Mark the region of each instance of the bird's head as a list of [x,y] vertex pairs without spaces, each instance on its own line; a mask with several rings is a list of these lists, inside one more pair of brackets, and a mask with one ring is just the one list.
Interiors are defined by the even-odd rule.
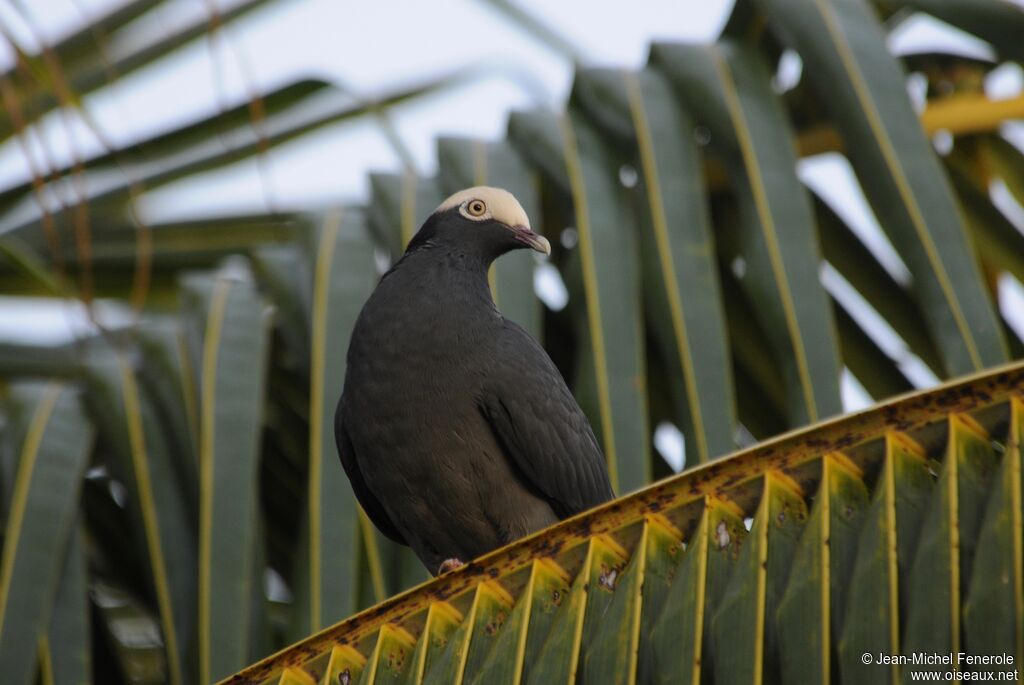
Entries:
[[460,191],[447,198],[433,213],[410,243],[406,251],[412,251],[427,243],[437,246],[447,247],[478,255],[488,262],[510,250],[528,247],[544,254],[550,254],[550,244],[546,239],[531,230],[528,216],[516,198],[506,190],[487,186],[477,186]]

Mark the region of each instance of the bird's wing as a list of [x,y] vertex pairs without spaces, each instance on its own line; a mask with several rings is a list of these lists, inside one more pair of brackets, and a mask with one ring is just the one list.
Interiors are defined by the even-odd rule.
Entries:
[[589,424],[554,364],[537,342],[515,323],[506,321],[497,350],[498,358],[490,370],[480,399],[481,410],[508,456],[533,486],[549,500],[557,514],[563,518],[608,500],[614,496],[610,485],[605,459]]
[[343,420],[343,398],[339,403],[335,413],[335,437],[341,463],[359,502],[363,509],[378,529],[391,540],[404,545],[408,545],[402,534],[392,522],[383,506],[368,488],[359,469],[356,459],[354,449]]

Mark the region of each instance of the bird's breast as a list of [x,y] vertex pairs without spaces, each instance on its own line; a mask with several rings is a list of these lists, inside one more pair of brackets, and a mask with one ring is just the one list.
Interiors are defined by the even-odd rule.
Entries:
[[376,292],[361,314],[350,343],[346,376],[346,399],[363,405],[367,409],[393,420],[401,418],[407,421],[421,420],[442,404],[473,402],[488,367],[495,358],[493,329],[500,324],[500,315],[450,293],[430,293],[412,288],[400,293]]
[[503,319],[494,307],[488,291],[482,292],[445,272],[408,273],[399,272],[383,280],[366,304],[353,333],[351,348],[359,357],[373,361],[377,364],[397,368],[432,368],[463,367],[477,360],[487,360]]

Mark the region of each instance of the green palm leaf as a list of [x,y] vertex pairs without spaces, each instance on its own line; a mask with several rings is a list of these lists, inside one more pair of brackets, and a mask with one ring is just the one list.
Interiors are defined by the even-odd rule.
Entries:
[[[0,77],[0,137],[22,164],[0,187],[0,314],[12,337],[0,339],[0,499],[5,542],[0,563],[0,667],[11,682],[212,683],[299,638],[304,642],[239,673],[234,682],[282,683],[843,681],[909,680],[908,667],[862,663],[862,654],[997,649],[1023,659],[1020,527],[1021,369],[1012,366],[901,401],[889,398],[951,375],[982,370],[1024,353],[1013,303],[1024,275],[1024,246],[1014,202],[1024,199],[1024,157],[1003,122],[1024,116],[1024,96],[993,100],[984,91],[1014,68],[945,48],[893,56],[886,34],[915,12],[926,12],[989,43],[999,60],[1020,63],[1023,11],[999,0],[738,0],[717,42],[654,45],[644,66],[589,68],[603,52],[574,46],[578,31],[498,1],[495,14],[573,63],[571,93],[558,105],[517,68],[485,62],[357,92],[317,71],[246,75],[245,96],[224,96],[217,113],[153,128],[121,148],[102,135],[115,87],[151,78],[203,50],[198,39],[250,35],[271,3],[249,0],[170,23],[173,3],[133,0],[55,38],[37,10],[17,1],[5,24],[16,64]],[[510,188],[553,248],[546,260],[521,250],[496,261],[490,283],[498,309],[541,340],[596,429],[618,492],[640,491],[399,596],[428,577],[415,555],[373,530],[336,462],[331,417],[344,383],[346,344],[365,297],[445,195],[483,183]],[[265,208],[166,221],[147,202],[258,161],[263,171],[336,134],[370,123],[399,164],[370,174],[364,200],[344,190],[317,206],[279,196],[263,172]],[[450,130],[436,142],[436,169],[408,122],[467,83],[508,75],[542,106],[511,113],[504,133],[491,141]],[[809,159],[823,153],[847,157],[884,234],[823,175],[836,167]],[[28,342],[18,324],[26,315],[71,332],[65,341]],[[804,424],[861,401],[861,388],[882,407],[808,428]],[[48,149],[56,123],[69,141],[89,132],[83,149]],[[922,112],[907,95],[907,72],[928,97]]]
[[830,94],[823,99],[844,139],[852,163],[880,222],[905,260],[915,280],[918,300],[950,374],[963,373],[1006,361],[1006,351],[991,303],[982,287],[960,211],[908,101],[902,69],[886,50],[881,27],[863,2],[836,2],[832,0],[766,1],[760,3],[778,34],[808,59],[822,66],[807,73],[818,92]]
[[[665,480],[484,556],[473,565],[389,600],[254,665],[223,682],[233,685],[276,683],[284,667],[302,668],[317,679],[344,644],[347,664],[367,662],[362,678],[388,679],[407,668],[408,656],[440,649],[423,682],[486,681],[493,666],[503,682],[635,682],[639,674],[655,682],[773,682],[792,677],[826,683],[838,669],[844,682],[880,682],[909,671],[863,660],[863,655],[960,651],[961,615],[970,616],[968,637],[980,627],[979,611],[986,613],[985,635],[1012,650],[1020,647],[1021,606],[1015,585],[980,590],[996,569],[1020,569],[1018,536],[1011,536],[1014,481],[1021,457],[1018,442],[1024,387],[1024,365],[1017,363],[797,431]],[[442,612],[449,617],[446,643],[438,644],[423,622]],[[557,567],[557,582],[538,595],[538,570]],[[967,593],[995,591],[1013,601],[972,603]],[[541,597],[555,605],[534,619]],[[661,600],[648,602],[647,587]],[[526,649],[520,635],[526,617]]]
[[44,385],[20,385],[12,388],[8,400],[14,410],[10,415],[19,422],[7,436],[18,440],[7,447],[17,451],[17,467],[7,500],[2,563],[0,567],[0,670],[11,685],[32,684],[40,640],[45,641],[52,608],[62,586],[63,561],[69,549],[80,552],[80,547],[69,543],[76,528],[77,503],[93,433],[73,390],[54,382]]
[[247,661],[254,628],[253,588],[261,579],[255,577],[258,540],[256,488],[260,420],[267,349],[264,306],[251,285],[223,277],[215,278],[196,275],[184,280],[185,306],[193,327],[192,356],[198,379],[200,492],[198,563],[198,604],[199,680],[206,682],[220,678]]

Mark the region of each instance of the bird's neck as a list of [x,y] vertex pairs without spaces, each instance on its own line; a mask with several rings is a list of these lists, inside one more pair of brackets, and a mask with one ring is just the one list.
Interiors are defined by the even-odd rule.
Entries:
[[489,310],[496,310],[492,297],[488,279],[488,270],[495,257],[488,255],[481,255],[456,248],[430,246],[408,253],[394,266],[385,279],[395,278],[395,284],[408,292],[415,293],[414,297],[441,303],[448,302],[464,307],[479,307]]

